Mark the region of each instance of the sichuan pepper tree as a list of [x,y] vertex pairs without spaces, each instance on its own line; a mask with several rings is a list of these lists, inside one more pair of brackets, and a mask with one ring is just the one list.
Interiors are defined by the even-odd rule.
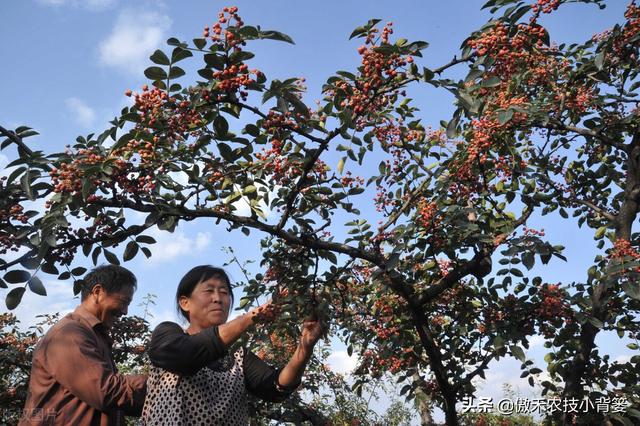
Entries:
[[[35,132],[27,127],[0,130],[6,138],[1,147],[17,147],[16,169],[2,183],[1,250],[24,250],[18,259],[1,264],[5,281],[18,285],[7,294],[7,307],[16,307],[27,288],[41,295],[47,292],[38,276],[44,273],[75,281],[76,292],[84,269],[73,264],[78,256],[119,263],[114,247],[124,246],[121,258],[126,262],[141,253],[149,258],[154,240],[144,232],[153,226],[171,233],[182,221],[213,219],[247,235],[253,231],[267,234],[262,243],[264,273],[247,279],[241,308],[263,296],[287,288],[289,293],[275,304],[284,308],[270,323],[279,336],[294,338],[297,331],[287,326],[309,315],[322,315],[360,357],[356,388],[385,370],[396,376],[408,396],[420,395],[444,409],[447,424],[459,424],[455,403],[475,393],[473,378],[482,377],[490,362],[509,354],[521,360],[526,375],[542,372],[524,357],[531,336],[541,333],[559,349],[548,360],[552,380],[545,384],[550,391],[570,397],[582,397],[582,382],[608,384],[631,399],[638,395],[633,363],[613,363],[592,353],[598,328],[606,326],[637,337],[636,255],[631,227],[636,215],[634,151],[636,114],[632,112],[637,54],[637,8],[631,2],[625,23],[581,46],[551,46],[540,19],[565,1],[520,2],[503,0],[488,2],[496,17],[464,42],[461,53],[446,64],[428,68],[416,65],[428,44],[392,38],[393,27],[373,19],[350,35],[360,41],[361,65],[353,71],[339,71],[326,81],[318,107],[307,106],[303,78],[271,79],[249,65],[253,55],[246,46],[258,38],[292,42],[288,35],[245,25],[234,7],[224,9],[216,22],[190,43],[169,38],[169,52],[157,51],[150,58],[156,64],[144,71],[152,85],[125,93],[134,99],[102,134],[80,137],[62,153],[48,155],[30,150],[25,140]],[[598,256],[587,283],[553,285],[522,271],[561,255],[562,247],[550,244],[542,232],[526,226],[533,214],[556,212],[568,221],[568,210],[603,237],[611,226],[615,249]],[[451,120],[434,129],[422,124],[407,92],[422,83],[454,93],[458,107]],[[202,60],[198,75],[187,82],[180,61]],[[463,82],[446,75],[455,67],[470,69]],[[45,210],[29,210],[33,200],[44,200]],[[576,159],[566,160],[561,151],[576,148]],[[241,202],[250,205],[250,215],[238,214]],[[145,213],[147,219],[138,222],[128,212]],[[590,412],[585,421],[605,420]],[[505,266],[491,275],[494,262]],[[585,0],[580,3],[605,4],[599,0]]]
[[[539,1],[532,6],[513,1],[490,1],[485,5],[495,11],[505,8],[503,19],[490,22],[466,41],[463,50],[473,58],[465,81],[450,85],[458,100],[458,108],[450,125],[451,133],[462,132],[466,141],[456,173],[465,186],[483,185],[488,170],[505,178],[489,190],[508,199],[510,187],[529,194],[532,202],[546,214],[557,214],[560,220],[572,220],[593,230],[596,256],[585,280],[546,288],[544,313],[565,318],[553,333],[543,331],[554,351],[548,355],[548,370],[553,380],[543,382],[544,390],[568,398],[614,398],[621,395],[630,398],[637,409],[630,411],[637,422],[639,356],[633,356],[628,363],[614,362],[597,350],[595,339],[601,331],[617,332],[618,336],[637,342],[640,295],[638,284],[638,241],[633,229],[640,202],[638,157],[640,138],[638,131],[638,52],[640,36],[640,10],[634,1],[629,3],[621,23],[578,44],[568,45],[550,43],[548,33],[542,25],[544,17],[563,5],[563,1]],[[585,416],[577,421],[605,422],[602,417]],[[512,171],[521,168],[526,179],[516,179]],[[575,415],[565,413],[563,422],[572,422]],[[604,7],[604,1],[587,2]],[[630,343],[629,348],[637,350],[637,343]],[[618,416],[614,416],[618,421],[630,423]]]

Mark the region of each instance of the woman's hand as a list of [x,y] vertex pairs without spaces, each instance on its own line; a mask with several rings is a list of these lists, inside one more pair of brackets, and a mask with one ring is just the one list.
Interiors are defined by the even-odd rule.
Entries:
[[317,317],[315,312],[311,317],[307,318],[302,324],[300,341],[297,348],[288,363],[282,370],[278,378],[278,382],[281,386],[288,387],[292,387],[297,386],[300,382],[306,366],[312,356],[314,347],[325,331],[322,322]]
[[322,336],[324,332],[323,325],[319,320],[315,319],[308,319],[304,321],[302,327],[302,331],[300,340],[300,344],[307,350],[311,351],[317,342]]
[[[249,314],[252,319],[254,323],[265,323],[273,321],[280,312],[281,308],[279,305],[273,303],[273,299],[269,299],[267,302],[249,311]],[[288,291],[285,289],[278,292],[275,297],[277,301],[278,300],[284,297],[288,294]]]

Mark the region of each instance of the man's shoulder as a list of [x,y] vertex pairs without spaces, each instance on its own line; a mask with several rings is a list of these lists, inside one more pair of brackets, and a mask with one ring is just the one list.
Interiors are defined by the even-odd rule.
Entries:
[[72,312],[66,315],[50,328],[43,338],[46,341],[57,337],[63,335],[67,336],[72,335],[88,335],[92,334],[91,327],[83,319],[83,318],[77,315]]

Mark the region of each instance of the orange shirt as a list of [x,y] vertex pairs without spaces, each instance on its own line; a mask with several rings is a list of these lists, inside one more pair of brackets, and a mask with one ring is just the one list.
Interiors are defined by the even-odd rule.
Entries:
[[63,318],[48,331],[38,344],[34,352],[27,401],[19,425],[23,426],[48,425],[94,425],[98,426],[125,425],[124,415],[140,415],[146,391],[146,376],[118,374],[111,352],[111,340],[99,319],[90,313],[80,305],[74,311]]

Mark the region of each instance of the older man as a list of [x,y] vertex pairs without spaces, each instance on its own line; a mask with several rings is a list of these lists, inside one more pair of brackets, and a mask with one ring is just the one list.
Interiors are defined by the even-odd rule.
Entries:
[[143,404],[146,391],[146,376],[119,374],[113,359],[109,331],[117,317],[126,314],[137,284],[135,276],[128,269],[115,265],[108,265],[95,268],[86,275],[81,292],[81,303],[74,311],[63,318],[49,330],[38,344],[34,353],[28,395],[20,425],[125,425],[124,415],[139,415]]

